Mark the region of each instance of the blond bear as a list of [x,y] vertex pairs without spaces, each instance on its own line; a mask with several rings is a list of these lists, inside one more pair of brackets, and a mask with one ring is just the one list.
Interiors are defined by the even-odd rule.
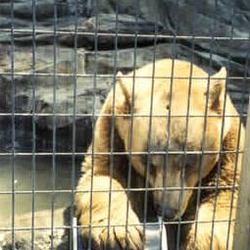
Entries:
[[226,92],[226,69],[224,68],[214,75],[210,76],[200,68],[188,62],[177,60],[164,59],[145,66],[126,75],[118,74],[116,83],[108,95],[96,122],[93,140],[82,165],[82,175],[79,180],[75,200],[76,214],[80,227],[84,249],[145,249],[145,223],[158,215],[162,216],[166,223],[176,221],[178,229],[178,249],[194,249],[199,250],[214,249],[232,249],[234,225],[238,193],[239,175],[241,167],[241,153],[244,135],[244,129],[240,122],[238,114]]

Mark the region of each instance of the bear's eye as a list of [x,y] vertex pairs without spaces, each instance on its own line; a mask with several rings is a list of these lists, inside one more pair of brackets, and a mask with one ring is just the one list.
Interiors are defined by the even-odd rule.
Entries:
[[149,167],[149,171],[151,176],[155,176],[156,174],[156,168],[152,163]]

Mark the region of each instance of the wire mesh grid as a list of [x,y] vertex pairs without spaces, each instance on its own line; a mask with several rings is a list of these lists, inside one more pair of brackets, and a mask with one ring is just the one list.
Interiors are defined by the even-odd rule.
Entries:
[[[142,4],[151,4],[135,0],[128,4],[134,10],[127,29],[122,30],[120,21],[122,4],[117,1],[113,4],[114,15],[106,17],[115,25],[113,29],[102,30],[103,14],[107,12],[102,1],[52,1],[50,18],[46,26],[40,26],[39,1],[33,0],[27,4],[31,11],[30,26],[17,24],[15,18],[19,17],[18,2],[5,3],[9,8],[9,26],[1,26],[0,30],[10,38],[1,44],[1,93],[0,111],[2,144],[0,153],[2,170],[0,197],[2,201],[1,245],[2,249],[93,249],[99,245],[104,249],[196,249],[219,249],[218,230],[223,232],[223,249],[232,249],[233,226],[235,221],[235,193],[239,189],[238,161],[243,151],[240,140],[243,129],[238,120],[246,121],[247,116],[249,69],[248,63],[250,38],[235,32],[235,24],[241,14],[236,4],[232,4],[230,16],[231,32],[217,32],[220,1],[214,1],[213,19],[209,36],[194,31],[199,24],[195,19],[190,34],[180,33],[182,16],[178,10],[173,17],[173,33],[165,32],[157,14],[152,17],[153,22],[143,24],[150,26],[147,34],[142,28]],[[173,90],[176,81],[188,82],[187,95],[191,96],[194,81],[207,82],[204,111],[201,115],[192,113],[193,99],[187,98],[185,105],[185,114],[173,113],[172,100],[176,94]],[[233,70],[225,76],[226,86],[220,113],[209,113],[212,73],[218,71],[221,65]],[[218,139],[219,147],[210,149],[206,147],[206,133],[209,120],[220,120]],[[199,147],[190,150],[188,133],[195,119],[203,119],[202,134]],[[167,112],[156,112],[155,105],[160,99],[156,92],[160,80],[168,83],[169,90]],[[171,160],[182,156],[179,186],[167,184]],[[208,157],[218,156],[213,173],[216,177],[214,183],[204,182],[201,168]],[[172,147],[171,124],[174,119],[184,121],[181,148]],[[224,131],[228,130],[228,119],[237,123],[234,147],[224,148]],[[198,175],[195,185],[186,186],[187,166],[194,156],[200,167],[196,171]],[[234,160],[231,171],[232,180],[221,184],[220,178],[226,155],[233,155]],[[133,137],[138,128],[138,119],[149,129],[137,141],[146,141],[143,148],[135,149]],[[190,62],[189,76],[179,76],[174,74],[178,57]],[[212,198],[209,219],[199,217],[205,192]],[[170,75],[158,76],[156,61],[169,56],[169,66]],[[224,217],[216,216],[221,202],[217,193],[230,193],[226,198],[229,209]],[[155,147],[154,134],[163,129],[167,135],[164,147]],[[125,111],[118,112],[117,106],[123,97],[120,89],[130,87]],[[70,8],[70,27],[63,27],[61,21],[61,7]],[[193,205],[191,211],[181,206],[186,190],[195,193],[190,201]],[[240,60],[233,62],[238,41],[248,48]],[[206,245],[198,246],[200,231],[208,228],[210,238],[206,241]],[[193,73],[195,64],[207,70],[211,76],[197,76]],[[172,191],[178,198],[175,214],[170,206],[172,200],[165,200]],[[138,76],[135,70],[148,63],[152,64],[151,70]],[[229,91],[238,112],[227,112]],[[162,184],[158,187],[152,179],[162,167]],[[185,246],[188,225],[192,225],[192,241],[189,246]],[[148,93],[143,97],[139,94],[144,87],[136,87],[138,82],[144,82]],[[97,129],[97,122],[110,122],[101,133]],[[138,110],[138,103],[143,103],[145,98],[148,111]],[[162,156],[164,165],[154,167],[154,160]],[[165,119],[164,127],[155,128],[155,121]],[[220,42],[229,48],[222,56],[219,46]],[[107,99],[112,104],[108,112],[100,106],[107,104]],[[154,193],[161,193],[163,198],[158,205]],[[96,216],[97,209],[103,210],[104,218]],[[238,75],[233,71],[238,63],[241,69]],[[97,162],[107,167],[98,172]],[[181,0],[174,2],[177,11],[181,6]],[[71,48],[69,53],[63,49],[65,44]],[[171,52],[162,49],[171,44]],[[180,46],[186,45],[186,52],[180,51]],[[88,173],[90,178],[90,186],[81,182],[87,182]],[[119,77],[129,84],[119,84]],[[101,139],[106,133],[108,142]],[[125,126],[123,132],[116,126]],[[195,3],[193,7],[199,9],[199,4]],[[97,195],[99,204],[94,203]],[[158,3],[151,3],[153,9]],[[85,20],[88,25],[82,29]],[[164,6],[168,1],[159,2]],[[116,74],[121,70],[125,75]],[[140,164],[145,168],[138,170]],[[83,157],[85,162],[81,168]],[[43,48],[46,43],[50,45]]]

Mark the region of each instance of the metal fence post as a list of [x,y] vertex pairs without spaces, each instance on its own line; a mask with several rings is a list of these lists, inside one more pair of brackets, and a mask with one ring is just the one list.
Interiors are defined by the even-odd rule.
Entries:
[[246,129],[244,153],[243,158],[241,174],[240,189],[238,201],[238,207],[236,217],[236,221],[234,235],[233,250],[246,250],[250,249],[250,104],[249,102],[248,111],[247,124]]

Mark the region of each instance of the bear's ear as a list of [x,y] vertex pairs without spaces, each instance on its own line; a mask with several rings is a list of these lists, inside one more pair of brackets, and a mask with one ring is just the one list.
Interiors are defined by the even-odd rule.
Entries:
[[117,81],[120,77],[121,79],[123,75],[121,71],[118,71],[116,75],[116,76]]
[[226,90],[226,83],[227,71],[225,67],[222,67],[219,72],[218,72],[212,76],[211,77],[211,84],[209,97],[210,101],[210,108],[219,114],[221,114],[223,110],[225,94]]
[[131,105],[130,96],[128,91],[125,85],[123,77],[123,74],[119,71],[116,75],[116,79],[118,84],[121,89],[123,96],[125,100],[125,103],[123,103],[124,107],[123,105],[123,112],[126,113],[130,113],[131,111]]

